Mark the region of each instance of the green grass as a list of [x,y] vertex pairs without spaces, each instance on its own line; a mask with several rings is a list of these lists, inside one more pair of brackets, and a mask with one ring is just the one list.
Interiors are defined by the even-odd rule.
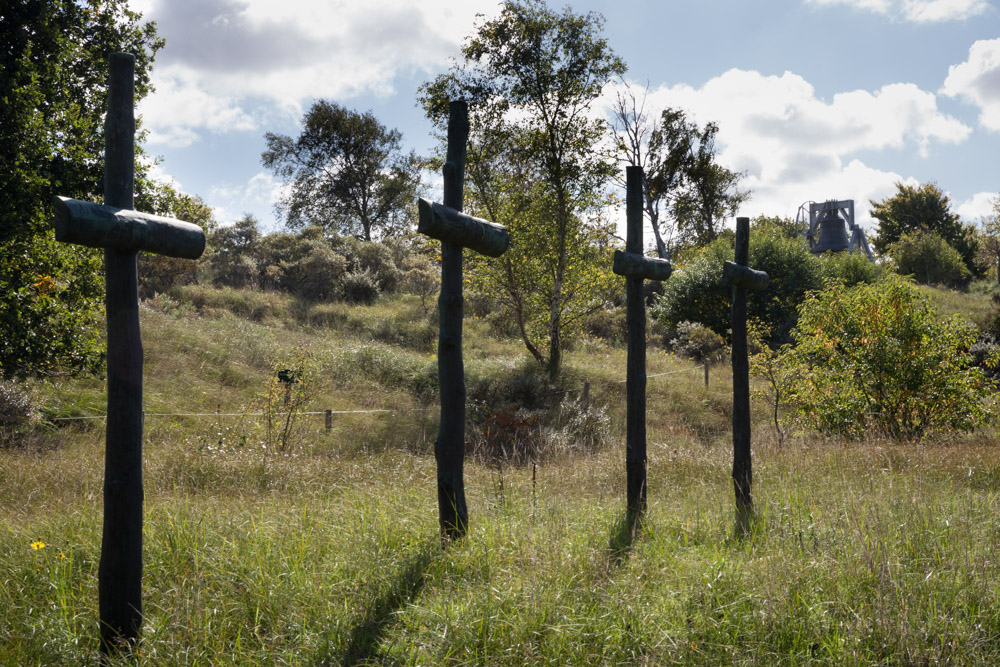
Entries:
[[[759,406],[754,438],[755,496],[758,518],[750,537],[734,540],[727,367],[715,367],[708,389],[690,363],[651,350],[648,373],[680,372],[649,379],[649,514],[634,536],[624,523],[623,350],[587,342],[568,355],[566,390],[591,382],[593,402],[612,416],[613,443],[591,456],[556,454],[532,466],[465,464],[471,523],[468,537],[442,549],[438,541],[433,443],[437,412],[421,386],[433,374],[434,356],[415,341],[400,343],[378,338],[378,321],[421,317],[419,302],[403,298],[374,308],[347,309],[327,326],[296,318],[253,321],[217,311],[199,314],[182,303],[142,309],[146,356],[146,410],[151,412],[240,412],[266,384],[276,364],[308,349],[328,381],[314,390],[308,409],[403,408],[414,411],[336,416],[334,430],[325,432],[321,415],[306,419],[297,445],[283,454],[236,441],[250,417],[146,417],[144,629],[138,652],[121,664],[160,665],[506,664],[997,664],[1000,660],[1000,465],[992,430],[939,442],[847,444],[796,435],[779,448]],[[0,665],[97,665],[97,572],[101,526],[103,435],[101,422],[79,422],[45,432],[43,448],[0,451]],[[469,387],[488,394],[492,378],[531,383],[517,342],[492,339],[484,322],[467,321]],[[87,414],[100,407],[100,381],[67,380],[39,387],[49,416]]]

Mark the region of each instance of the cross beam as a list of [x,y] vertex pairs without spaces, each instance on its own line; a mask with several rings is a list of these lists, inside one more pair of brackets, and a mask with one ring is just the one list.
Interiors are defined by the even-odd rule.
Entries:
[[725,262],[723,266],[723,278],[732,288],[731,325],[732,339],[733,399],[733,442],[734,450],[732,474],[736,501],[736,529],[739,536],[747,533],[753,513],[750,405],[749,396],[749,365],[747,337],[747,289],[762,290],[768,286],[770,280],[767,273],[748,268],[749,240],[749,217],[737,218],[734,262]]
[[466,151],[469,126],[467,102],[459,100],[450,102],[446,159],[443,169],[443,203],[435,203],[422,199],[418,200],[419,216],[418,231],[442,241],[441,288],[439,299],[439,322],[438,361],[441,404],[439,435],[435,442],[439,519],[442,540],[458,538],[466,534],[468,527],[468,513],[464,489],[465,422],[466,390],[462,352],[463,289],[462,248],[466,247],[485,255],[495,257],[502,255],[509,246],[508,230],[503,226],[462,213]]
[[107,351],[107,404],[102,547],[98,573],[98,586],[101,651],[107,654],[132,646],[138,638],[142,623],[142,531],[143,515],[142,453],[143,413],[142,407],[143,355],[138,311],[137,250],[195,259],[201,255],[205,246],[204,232],[196,225],[132,211],[134,172],[134,56],[118,52],[109,56],[108,111],[105,128],[104,206],[60,197],[53,199],[57,240],[105,249]]
[[502,225],[469,215],[443,204],[418,198],[419,217],[417,231],[441,241],[473,250],[489,257],[499,257],[508,249],[510,242],[508,230]]
[[57,241],[97,248],[109,248],[129,252],[143,251],[173,257],[196,259],[203,254],[206,243],[204,232],[198,225],[170,218],[53,195],[55,236]]

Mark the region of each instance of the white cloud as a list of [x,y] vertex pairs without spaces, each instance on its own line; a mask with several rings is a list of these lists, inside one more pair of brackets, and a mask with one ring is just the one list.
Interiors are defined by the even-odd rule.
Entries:
[[[957,144],[968,137],[972,129],[938,109],[935,95],[912,84],[889,84],[874,92],[859,90],[837,94],[829,102],[817,97],[814,88],[802,77],[786,71],[782,76],[766,76],[757,72],[733,69],[696,88],[683,84],[650,90],[646,109],[658,111],[666,107],[683,108],[699,125],[714,120],[720,127],[717,137],[720,164],[734,170],[747,172],[745,186],[752,188],[755,194],[743,213],[794,216],[799,205],[806,200],[855,199],[859,222],[869,222],[868,199],[881,199],[893,193],[896,181],[911,182],[898,173],[870,168],[854,155],[861,151],[915,148],[925,155],[935,143]],[[606,91],[607,99],[613,99],[614,89]]]
[[805,0],[809,4],[830,6],[834,5],[847,6],[855,9],[869,11],[885,16],[917,23],[934,23],[948,21],[961,21],[982,14],[991,8],[988,0]]
[[152,145],[163,144],[173,147],[189,146],[198,139],[197,131],[203,129],[218,133],[242,130],[254,130],[257,126],[256,121],[238,106],[234,98],[226,96],[216,96],[202,90],[181,78],[177,78],[154,71],[153,82],[157,91],[139,104],[138,113],[142,115],[143,127],[150,131],[146,143]]
[[979,107],[981,111],[979,121],[982,126],[991,131],[1000,131],[1000,39],[976,41],[970,49],[968,59],[961,64],[952,66],[941,90],[943,94],[953,97],[959,97]]
[[[262,171],[257,173],[245,182],[240,184],[215,186],[210,189],[207,198],[214,203],[213,209],[217,220],[222,224],[227,225],[242,217],[246,212],[273,209],[275,204],[280,201],[288,186],[275,179],[271,173]],[[268,216],[259,220],[264,230],[271,231],[280,227],[281,223],[272,216]]]
[[902,14],[907,20],[919,23],[930,23],[954,20],[964,20],[982,14],[991,7],[986,0],[905,0],[902,4]]
[[343,99],[362,94],[391,95],[396,75],[423,70],[429,75],[445,69],[472,25],[476,13],[496,10],[498,0],[468,0],[460,4],[441,0],[413,3],[408,0],[368,0],[364,2],[331,2],[327,0],[280,0],[248,2],[244,0],[143,0],[148,8],[146,18],[154,20],[167,45],[157,58],[156,75],[157,91],[143,103],[152,140],[178,145],[190,144],[200,130],[223,131],[252,129],[261,107],[298,116],[304,103],[322,97]]
[[959,214],[962,219],[970,221],[977,221],[982,218],[992,215],[994,210],[994,205],[1000,195],[1000,193],[994,192],[981,192],[973,195],[972,197],[958,205],[954,210]]

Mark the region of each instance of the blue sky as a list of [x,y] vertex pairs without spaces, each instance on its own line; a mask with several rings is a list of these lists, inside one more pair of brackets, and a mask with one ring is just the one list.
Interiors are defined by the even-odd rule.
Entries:
[[[683,108],[698,122],[718,121],[719,162],[748,174],[745,183],[755,194],[739,213],[792,216],[806,200],[855,199],[860,223],[870,224],[868,201],[892,195],[897,180],[914,184],[934,181],[951,196],[953,208],[969,221],[989,212],[1000,185],[1000,6],[988,0],[650,0],[578,0],[567,3],[577,12],[597,11],[605,17],[604,35],[630,68],[625,78],[642,88],[648,84],[647,108],[655,113],[667,106]],[[166,43],[153,68],[157,91],[138,108],[149,134],[146,149],[161,160],[155,174],[206,200],[223,224],[253,212],[269,230],[282,226],[273,208],[283,185],[260,165],[265,131],[297,135],[302,114],[320,97],[362,111],[371,110],[382,122],[403,132],[404,146],[426,154],[434,146],[430,126],[414,102],[417,86],[446,70],[475,25],[475,14],[496,15],[497,1],[320,0],[133,0],[132,7],[157,23]],[[609,87],[597,108],[614,99],[615,87]]]

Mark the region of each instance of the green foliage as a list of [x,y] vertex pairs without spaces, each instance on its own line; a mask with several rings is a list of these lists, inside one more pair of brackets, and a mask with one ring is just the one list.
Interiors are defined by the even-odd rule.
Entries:
[[[802,242],[770,227],[750,231],[749,264],[753,268],[767,272],[772,280],[765,291],[748,293],[748,315],[766,326],[766,338],[772,345],[785,341],[796,320],[796,310],[807,292],[822,287],[823,271],[821,260],[809,254]],[[722,263],[733,258],[733,241],[726,237],[718,239],[699,251],[664,284],[664,292],[653,307],[653,314],[668,330],[685,321],[699,323],[720,335],[729,337],[731,288],[722,282]]]
[[470,131],[466,170],[466,205],[472,212],[509,227],[513,245],[503,257],[477,265],[473,274],[488,293],[495,294],[511,320],[516,322],[526,348],[555,377],[560,373],[563,341],[578,331],[581,318],[601,305],[609,282],[609,226],[598,218],[604,200],[600,192],[613,167],[597,147],[606,129],[599,119],[588,120],[588,111],[612,76],[623,74],[625,67],[600,34],[604,19],[593,13],[577,15],[568,7],[559,14],[538,1],[506,1],[495,19],[483,19],[461,50],[465,60],[421,89],[421,101],[429,117],[443,130],[450,100],[463,99],[470,101]]
[[289,194],[280,204],[290,228],[319,225],[331,232],[353,235],[366,241],[398,234],[408,228],[419,183],[419,161],[414,153],[403,154],[400,147],[401,133],[383,126],[371,112],[361,114],[326,100],[317,100],[304,116],[302,134],[297,138],[269,133],[265,135],[267,149],[262,155],[263,164],[291,185]]
[[[103,285],[100,252],[56,243],[51,228],[50,197],[56,195],[101,201],[108,54],[120,50],[136,55],[136,100],[141,100],[150,90],[149,73],[154,54],[163,46],[152,23],[146,23],[121,0],[83,4],[69,0],[28,0],[5,4],[0,20],[3,47],[0,51],[0,179],[0,341],[0,367],[8,374],[23,376],[48,373],[58,369],[69,371],[97,370],[103,364],[98,336]],[[143,161],[136,161],[137,200],[150,186]],[[137,142],[137,155],[143,154]]]
[[376,276],[366,269],[349,272],[343,276],[340,287],[340,294],[344,301],[350,303],[370,305],[376,301],[380,293]]
[[23,383],[0,376],[0,449],[13,446],[19,445],[19,434],[37,420],[39,411],[31,392]]
[[958,317],[940,319],[911,284],[894,274],[886,272],[877,283],[848,287],[831,281],[823,291],[811,293],[801,307],[799,320],[793,334],[797,346],[785,350],[780,363],[793,371],[795,381],[788,398],[804,418],[819,431],[859,438],[875,434],[898,438],[919,438],[935,432],[968,431],[984,423],[990,412],[988,404],[994,390],[968,352],[976,339],[975,327]]
[[902,234],[899,240],[888,247],[886,252],[894,261],[898,274],[911,276],[918,282],[930,285],[939,284],[953,287],[967,284],[971,274],[958,252],[936,233],[919,230]]
[[880,272],[879,266],[871,261],[861,252],[852,253],[844,252],[828,252],[823,254],[821,258],[822,274],[828,280],[836,280],[842,282],[847,288],[860,283],[872,283],[877,280]]
[[677,324],[675,334],[670,342],[671,349],[676,353],[700,362],[708,362],[717,360],[720,355],[725,344],[724,340],[719,334],[700,324],[685,321]]
[[967,268],[979,277],[982,269],[975,259],[980,249],[975,229],[972,225],[963,225],[958,216],[950,210],[950,198],[933,182],[918,186],[909,186],[898,181],[896,194],[879,202],[871,201],[871,215],[879,221],[878,234],[871,243],[880,254],[886,254],[892,245],[900,241],[905,233],[921,230],[937,234],[956,250]]

